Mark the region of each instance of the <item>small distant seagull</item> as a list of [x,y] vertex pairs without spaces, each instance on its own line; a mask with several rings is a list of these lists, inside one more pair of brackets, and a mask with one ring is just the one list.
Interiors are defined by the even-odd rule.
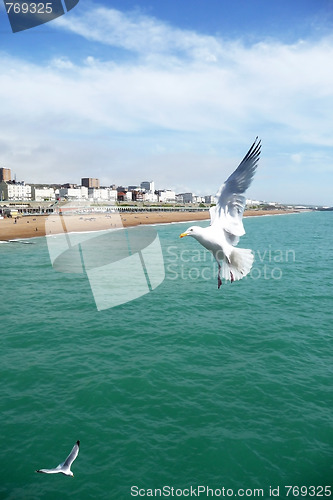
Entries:
[[192,226],[180,235],[181,238],[185,236],[192,236],[202,245],[212,253],[218,265],[218,288],[220,288],[223,278],[232,282],[241,279],[250,272],[254,258],[251,249],[233,248],[239,241],[240,236],[245,234],[242,220],[246,199],[243,195],[250,185],[253,177],[256,170],[259,159],[261,147],[261,142],[257,137],[245,157],[237,168],[220,188],[217,194],[217,205],[210,208],[210,214],[211,222],[209,227]]
[[80,441],[78,440],[74,446],[72,450],[64,462],[60,464],[55,468],[49,469],[40,469],[35,471],[39,473],[53,474],[60,473],[65,475],[74,477],[73,473],[70,469],[72,464],[77,457],[79,452]]

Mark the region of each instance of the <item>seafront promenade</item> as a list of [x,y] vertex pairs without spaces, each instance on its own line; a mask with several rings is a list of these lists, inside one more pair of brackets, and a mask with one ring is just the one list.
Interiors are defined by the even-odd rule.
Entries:
[[[188,210],[184,211],[170,210],[139,210],[135,211],[126,206],[126,210],[117,212],[92,213],[69,215],[63,215],[63,223],[58,223],[62,217],[55,213],[47,215],[26,215],[18,217],[0,219],[0,241],[5,241],[17,239],[37,237],[64,232],[73,232],[94,231],[112,229],[123,227],[129,227],[148,224],[157,224],[205,220],[209,219],[209,210]],[[273,215],[297,212],[294,210],[283,210],[275,209],[273,210],[251,210],[245,211],[244,216],[252,216]]]

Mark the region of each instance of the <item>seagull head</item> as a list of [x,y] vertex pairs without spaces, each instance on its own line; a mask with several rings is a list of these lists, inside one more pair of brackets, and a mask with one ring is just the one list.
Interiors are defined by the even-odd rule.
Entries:
[[201,228],[197,226],[192,226],[185,231],[186,232],[181,233],[179,237],[182,238],[186,236],[190,236],[195,237],[199,236],[201,233]]

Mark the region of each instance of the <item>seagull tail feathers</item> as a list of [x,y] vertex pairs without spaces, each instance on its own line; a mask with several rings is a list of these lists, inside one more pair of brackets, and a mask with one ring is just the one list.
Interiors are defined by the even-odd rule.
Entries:
[[222,271],[222,277],[227,280],[232,281],[236,281],[241,279],[247,275],[250,271],[252,267],[254,259],[254,255],[250,249],[237,248],[233,248],[229,258],[231,263],[225,261],[223,262]]

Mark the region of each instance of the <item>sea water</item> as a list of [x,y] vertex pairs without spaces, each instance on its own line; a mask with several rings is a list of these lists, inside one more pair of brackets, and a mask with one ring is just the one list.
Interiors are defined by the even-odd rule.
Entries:
[[[117,500],[150,497],[197,497],[258,496],[262,498],[327,497],[333,478],[333,433],[332,350],[333,212],[245,218],[246,233],[239,245],[254,250],[255,261],[250,275],[238,282],[224,284],[217,290],[216,267],[209,254],[192,238],[178,239],[189,224],[173,224],[156,226],[164,255],[165,279],[157,288],[135,300],[103,311],[97,311],[86,275],[57,273],[51,266],[45,237],[32,239],[31,244],[5,243],[0,246],[1,290],[1,400],[0,498],[9,500],[68,499]],[[72,467],[75,476],[36,474],[35,469],[53,467],[64,460],[78,438],[81,442],[80,454]],[[131,275],[123,275],[124,282],[131,283]]]

